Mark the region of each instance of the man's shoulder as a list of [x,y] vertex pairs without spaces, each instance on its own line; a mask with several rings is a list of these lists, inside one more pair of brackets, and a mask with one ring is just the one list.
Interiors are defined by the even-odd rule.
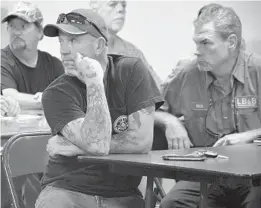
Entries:
[[196,60],[194,59],[181,59],[177,64],[175,68],[175,70],[173,70],[174,74],[174,76],[169,78],[171,80],[175,78],[181,79],[181,78],[197,76],[198,75],[200,75],[200,72],[197,66]]
[[116,36],[116,37],[121,44],[123,45],[124,49],[124,54],[128,56],[140,57],[144,54],[142,52],[137,46],[130,42],[118,36]]
[[114,68],[118,71],[123,70],[125,71],[130,69],[128,68],[133,68],[141,59],[137,57],[133,57],[124,55],[112,54],[107,55],[112,62],[114,66]]
[[4,47],[6,48],[1,49],[1,66],[5,68],[10,68],[10,67],[12,68],[15,64],[15,58],[11,51],[11,48],[10,50],[9,46]]
[[54,56],[53,56],[49,53],[45,51],[38,50],[39,54],[39,57],[42,59],[44,59],[44,61],[48,61],[50,63],[58,64],[62,64],[61,60]]
[[76,77],[72,77],[65,74],[63,74],[53,81],[44,91],[43,96],[49,95],[47,96],[57,96],[57,94],[61,93],[65,94],[69,96],[77,96],[75,95],[79,94],[80,88],[86,87],[85,86],[85,85],[79,81]]
[[132,43],[118,36],[115,36],[121,41],[122,41],[123,44],[128,48],[139,51],[140,53],[140,49]]
[[260,54],[252,53],[250,54],[245,54],[246,57],[248,57],[250,58],[247,58],[248,64],[248,66],[252,69],[258,69],[260,72],[261,68],[261,56]]

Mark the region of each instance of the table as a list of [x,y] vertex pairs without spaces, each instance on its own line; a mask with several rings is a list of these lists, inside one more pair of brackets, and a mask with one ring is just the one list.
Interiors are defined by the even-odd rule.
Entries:
[[151,208],[151,204],[153,189],[153,177],[169,178],[181,180],[201,182],[201,193],[200,208],[207,208],[207,191],[208,184],[219,183],[237,184],[236,183],[250,184],[254,186],[259,186],[261,183],[261,167],[260,163],[261,153],[261,147],[257,144],[245,144],[243,145],[236,145],[223,147],[207,148],[207,149],[218,152],[218,153],[229,157],[229,159],[212,158],[205,161],[192,162],[190,161],[165,161],[160,157],[165,154],[175,153],[179,154],[191,152],[203,148],[195,148],[184,150],[174,150],[152,151],[148,154],[117,154],[105,156],[79,156],[79,160],[86,160],[97,163],[105,163],[110,165],[110,171],[119,174],[141,176],[147,176],[146,208]]
[[19,116],[15,117],[1,117],[1,146],[11,137],[19,133],[32,132],[37,132],[42,131],[47,132],[45,131],[50,131],[50,127],[47,123],[42,110],[23,110]]

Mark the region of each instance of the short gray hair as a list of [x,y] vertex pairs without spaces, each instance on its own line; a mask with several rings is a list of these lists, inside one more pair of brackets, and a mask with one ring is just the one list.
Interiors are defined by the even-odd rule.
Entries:
[[201,26],[207,23],[212,22],[214,23],[216,31],[220,34],[223,39],[225,40],[230,36],[228,35],[234,34],[236,35],[238,39],[237,48],[240,48],[242,36],[242,27],[241,20],[233,9],[229,7],[225,7],[218,4],[210,4],[201,8],[198,14],[197,18],[194,22],[194,26],[196,27]]
[[90,9],[95,10],[93,11],[98,11],[102,4],[106,2],[106,0],[89,0],[89,5]]

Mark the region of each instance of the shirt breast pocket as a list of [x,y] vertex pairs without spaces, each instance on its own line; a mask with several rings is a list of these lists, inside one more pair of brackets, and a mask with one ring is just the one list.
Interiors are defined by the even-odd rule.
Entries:
[[193,116],[197,118],[205,118],[207,115],[207,109],[203,109],[197,110],[193,109],[192,112],[193,112]]
[[116,108],[110,108],[110,112],[112,124],[112,128],[113,134],[115,134],[126,131],[128,128],[128,120],[127,109],[124,105],[124,107]]
[[246,108],[244,109],[238,109],[239,119],[239,125],[242,131],[246,131],[260,128],[261,124],[261,121],[259,113],[258,108]]

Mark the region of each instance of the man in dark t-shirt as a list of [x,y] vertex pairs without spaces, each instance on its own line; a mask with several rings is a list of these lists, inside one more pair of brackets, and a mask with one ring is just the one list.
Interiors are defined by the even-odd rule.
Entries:
[[39,41],[43,38],[43,17],[41,11],[34,5],[28,2],[20,2],[15,4],[12,9],[2,21],[3,23],[7,21],[7,29],[10,41],[8,46],[1,50],[1,91],[3,95],[12,97],[18,101],[22,109],[24,108],[28,109],[41,109],[41,95],[43,91],[51,82],[64,73],[62,62],[58,59],[45,52],[43,52],[37,49]]
[[56,24],[45,25],[44,34],[51,37],[59,36],[61,47],[61,54],[65,67],[65,74],[56,79],[43,93],[42,102],[46,118],[54,136],[49,141],[47,147],[50,158],[47,168],[42,180],[43,189],[36,203],[37,208],[93,207],[124,208],[135,207],[140,208],[144,207],[144,202],[138,190],[141,177],[125,176],[110,173],[108,164],[97,164],[80,161],[76,156],[83,155],[105,155],[109,153],[148,153],[151,149],[153,138],[153,127],[155,110],[162,105],[163,101],[156,84],[145,65],[139,58],[127,57],[116,55],[107,55],[107,47],[108,35],[104,20],[92,10],[78,9],[66,14],[60,14]]

